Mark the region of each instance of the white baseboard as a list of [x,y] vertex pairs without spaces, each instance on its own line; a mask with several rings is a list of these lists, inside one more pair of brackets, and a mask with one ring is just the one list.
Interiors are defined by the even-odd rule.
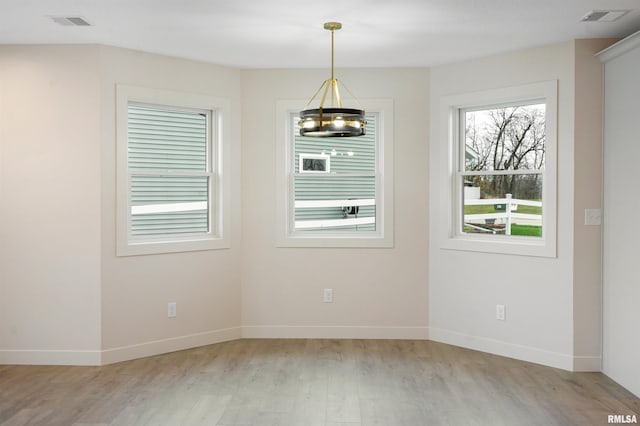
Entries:
[[100,365],[101,351],[74,350],[0,350],[0,365],[64,365],[93,366]]
[[468,335],[448,330],[436,328],[429,328],[429,339],[435,341],[461,347],[516,359],[570,371],[574,370],[574,357],[570,355],[547,351],[532,347],[514,344],[486,338]]
[[602,372],[602,356],[573,356],[573,371],[578,372]]
[[571,371],[601,371],[601,356],[572,356],[460,333],[442,329],[425,327],[379,327],[357,326],[244,326],[205,332],[165,339],[158,340],[100,351],[72,350],[0,350],[0,365],[67,365],[90,366],[103,365],[202,346],[245,338],[289,338],[312,339],[377,339],[430,340],[544,365]]
[[394,339],[423,340],[428,337],[427,327],[360,327],[326,326],[309,327],[305,326],[246,326],[211,331],[140,343],[132,345],[96,351],[15,350],[0,350],[0,364],[59,365],[77,365],[88,366],[103,365],[171,352],[244,338],[307,338],[366,339]]
[[380,327],[358,326],[242,326],[242,338],[299,338],[320,339],[324,338],[337,339],[393,339],[416,340],[425,340],[428,336],[428,327]]
[[188,335],[158,340],[127,346],[103,350],[102,352],[101,363],[103,365],[171,352],[233,340],[241,338],[241,331],[240,326],[226,329],[215,330]]
[[94,366],[102,365],[171,352],[238,339],[241,337],[241,327],[235,327],[226,329],[216,330],[141,343],[133,345],[97,351],[49,350],[0,350],[0,365],[61,365]]

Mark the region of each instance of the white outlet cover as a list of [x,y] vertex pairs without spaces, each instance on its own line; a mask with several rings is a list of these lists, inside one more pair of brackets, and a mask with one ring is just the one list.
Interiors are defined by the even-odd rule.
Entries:
[[168,304],[168,317],[173,318],[171,317],[176,317],[177,313],[177,307],[175,302],[171,302],[169,303]]
[[506,312],[505,305],[496,305],[496,319],[499,320],[504,321],[506,317]]
[[601,209],[597,208],[591,208],[589,209],[585,209],[585,225],[595,226],[600,225],[601,225],[601,218],[602,214]]

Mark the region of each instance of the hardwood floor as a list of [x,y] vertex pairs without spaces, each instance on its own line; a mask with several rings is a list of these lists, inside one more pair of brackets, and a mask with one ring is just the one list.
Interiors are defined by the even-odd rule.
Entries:
[[169,425],[338,426],[507,425],[607,425],[609,415],[640,415],[640,400],[600,373],[573,373],[428,341],[364,340],[240,340],[100,367],[0,366],[0,425]]

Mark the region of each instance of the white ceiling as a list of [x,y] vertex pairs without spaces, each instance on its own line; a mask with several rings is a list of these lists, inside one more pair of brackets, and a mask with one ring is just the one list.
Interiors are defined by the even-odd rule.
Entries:
[[[326,0],[314,1],[292,0],[0,0],[0,44],[97,43],[192,59],[241,68],[291,68],[328,67],[330,59],[330,33],[322,28],[325,21],[341,21],[344,28],[335,34],[336,67],[418,67],[435,65],[512,50],[580,38],[624,37],[640,29],[640,0]],[[578,21],[590,11],[603,9],[633,9],[618,21],[610,23]],[[94,25],[90,27],[59,26],[49,16],[81,16]]]

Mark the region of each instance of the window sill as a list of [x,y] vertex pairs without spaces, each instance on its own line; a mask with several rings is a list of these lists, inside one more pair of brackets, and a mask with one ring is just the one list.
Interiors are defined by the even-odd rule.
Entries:
[[117,246],[117,257],[144,255],[163,254],[171,253],[225,249],[230,249],[230,244],[228,238],[210,238],[208,239],[201,239],[170,241],[163,240],[155,241],[131,242]]
[[556,258],[556,246],[543,239],[524,238],[499,236],[495,237],[487,236],[480,236],[476,237],[468,235],[451,237],[444,240],[440,245],[440,249],[503,254],[526,256]]

